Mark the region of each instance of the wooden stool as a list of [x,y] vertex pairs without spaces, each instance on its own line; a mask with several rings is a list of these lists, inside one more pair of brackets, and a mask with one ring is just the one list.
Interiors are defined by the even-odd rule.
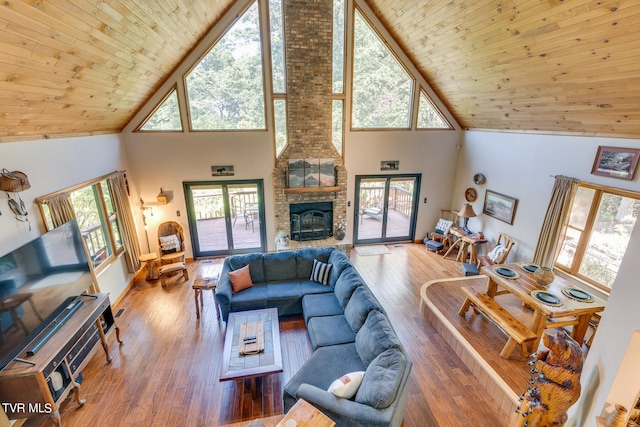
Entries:
[[160,275],[159,269],[160,263],[155,252],[144,254],[140,255],[139,258],[140,262],[145,262],[147,270],[146,277],[146,281],[153,280],[157,280]]
[[160,279],[164,288],[167,288],[166,277],[174,275],[181,272],[182,276],[185,281],[189,280],[187,268],[186,263],[182,262],[177,262],[175,263],[169,264],[161,266],[159,270],[160,274]]
[[194,298],[195,302],[197,319],[200,319],[200,311],[203,307],[203,291],[208,290],[212,291],[217,318],[220,319],[220,311],[215,297],[216,293],[216,289],[222,264],[214,264],[210,261],[201,261],[196,278],[192,286],[194,293]]

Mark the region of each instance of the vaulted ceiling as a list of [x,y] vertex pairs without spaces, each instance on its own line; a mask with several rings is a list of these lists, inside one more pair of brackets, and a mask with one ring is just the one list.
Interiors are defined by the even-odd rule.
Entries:
[[[636,0],[502,0],[366,0],[464,128],[525,131],[547,133],[640,137],[640,3]],[[6,141],[119,132],[192,48],[221,17],[234,0],[7,0],[0,3],[0,141]]]

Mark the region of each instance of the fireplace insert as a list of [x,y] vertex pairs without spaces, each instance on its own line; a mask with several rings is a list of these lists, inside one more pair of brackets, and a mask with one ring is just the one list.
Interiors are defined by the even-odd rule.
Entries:
[[333,236],[333,202],[315,202],[311,203],[299,203],[290,205],[290,235],[292,240],[302,241],[313,240],[320,240]]

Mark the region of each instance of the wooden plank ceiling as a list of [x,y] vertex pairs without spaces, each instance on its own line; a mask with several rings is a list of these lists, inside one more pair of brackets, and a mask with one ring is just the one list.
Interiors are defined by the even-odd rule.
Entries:
[[[505,1],[479,0],[366,0],[464,128],[640,137],[640,0],[617,1],[579,0],[523,0]],[[119,132],[191,49],[222,15],[234,0],[6,0],[0,6],[0,141]]]

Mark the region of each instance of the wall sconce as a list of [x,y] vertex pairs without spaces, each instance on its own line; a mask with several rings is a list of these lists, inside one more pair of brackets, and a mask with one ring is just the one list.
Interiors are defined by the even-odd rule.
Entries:
[[168,195],[165,193],[164,193],[162,188],[160,188],[160,192],[157,196],[157,203],[160,205],[165,205],[168,203],[169,199]]
[[31,187],[27,175],[19,171],[15,171],[11,172],[6,169],[2,169],[0,176],[0,190],[7,192],[8,201],[8,205],[18,221],[29,223],[29,231],[31,231],[31,227],[30,222],[27,216],[28,213],[24,203],[20,197],[19,192],[25,191]]
[[145,230],[147,229],[147,214],[151,217],[155,216],[154,215],[154,211],[153,207],[149,206],[144,206],[144,202],[142,198],[140,198],[141,207],[141,211],[143,223]]

